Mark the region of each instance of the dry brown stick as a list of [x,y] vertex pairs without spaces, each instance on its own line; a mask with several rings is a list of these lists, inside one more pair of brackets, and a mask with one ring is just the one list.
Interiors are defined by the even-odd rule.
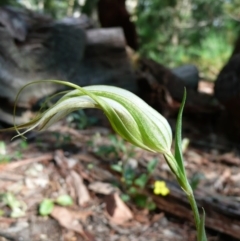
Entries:
[[0,165],[0,172],[5,170],[14,169],[20,167],[24,165],[26,165],[37,162],[47,161],[51,161],[53,158],[53,154],[49,153],[39,156],[22,160],[15,162],[4,164]]

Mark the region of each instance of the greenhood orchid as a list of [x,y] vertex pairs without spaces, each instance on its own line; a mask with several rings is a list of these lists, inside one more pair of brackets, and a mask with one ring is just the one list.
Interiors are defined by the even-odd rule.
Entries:
[[[23,135],[27,132],[36,128],[39,130],[44,130],[57,121],[75,110],[89,108],[96,108],[102,110],[111,124],[114,130],[124,139],[137,146],[146,150],[163,154],[171,170],[176,177],[180,185],[185,192],[191,205],[198,234],[198,241],[207,241],[204,226],[204,215],[201,219],[197,207],[192,190],[187,178],[183,161],[181,146],[181,124],[182,114],[186,96],[185,92],[182,105],[180,109],[176,127],[175,150],[174,156],[171,151],[172,139],[172,132],[170,126],[165,118],[159,113],[134,94],[126,90],[117,87],[100,85],[96,86],[81,87],[69,82],[54,80],[46,81],[65,85],[75,89],[66,92],[55,104],[28,123],[15,127],[19,135]],[[26,129],[22,134],[18,131],[19,129]],[[42,82],[44,81],[30,82],[30,84]],[[19,91],[28,86],[28,84]],[[18,94],[16,102],[19,96]]]
[[[100,85],[99,86],[81,87],[70,84],[77,89],[68,92],[59,100],[58,100],[56,104],[27,124],[18,127],[21,128],[29,128],[27,131],[37,128],[40,130],[45,130],[52,124],[70,113],[78,109],[91,108],[96,108],[100,109],[105,113],[113,128],[121,137],[135,145],[147,150],[155,152],[166,153],[170,152],[172,141],[172,134],[171,129],[166,119],[155,110],[144,102],[144,101],[132,93],[126,90],[117,87]],[[68,82],[59,82],[68,85]]]

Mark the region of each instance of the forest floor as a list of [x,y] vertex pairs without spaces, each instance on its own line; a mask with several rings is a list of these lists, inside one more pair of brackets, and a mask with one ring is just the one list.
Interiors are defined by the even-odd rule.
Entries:
[[[77,123],[66,119],[54,125],[47,131],[40,133],[32,132],[27,135],[27,141],[20,138],[11,140],[15,133],[4,133],[0,135],[0,241],[10,240],[15,241],[78,241],[82,240],[91,241],[161,241],[196,241],[196,235],[192,219],[178,209],[174,210],[171,197],[177,192],[184,196],[183,192],[177,187],[176,182],[162,156],[157,154],[144,151],[125,142],[112,133],[108,125],[101,122],[80,130]],[[223,201],[222,206],[229,202],[240,208],[240,159],[237,147],[233,145],[225,138],[220,138],[212,132],[211,126],[206,125],[203,120],[197,124],[184,117],[183,124],[183,136],[185,144],[184,156],[187,173],[195,191],[202,190],[205,199],[209,195]],[[232,233],[228,231],[230,223],[226,223],[222,231],[209,222],[207,232],[209,241],[223,241],[240,240]],[[153,188],[157,181],[161,181],[171,192],[167,195],[157,195]],[[170,117],[169,121],[174,130],[175,119]],[[207,218],[211,213],[207,208],[206,213]],[[185,205],[186,211],[191,208]],[[237,216],[240,221],[240,213]]]

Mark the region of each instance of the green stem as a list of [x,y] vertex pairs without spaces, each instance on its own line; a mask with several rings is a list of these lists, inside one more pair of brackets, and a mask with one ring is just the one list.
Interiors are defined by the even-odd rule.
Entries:
[[195,223],[195,224],[198,229],[200,222],[200,217],[196,201],[195,200],[193,193],[189,193],[191,194],[187,194],[187,197],[192,209]]
[[191,185],[190,185],[186,175],[185,168],[183,173],[179,167],[178,163],[174,156],[173,157],[172,153],[165,153],[164,156],[169,166],[173,173],[176,177],[179,184],[186,194],[192,210],[193,212],[194,220],[197,231],[197,233],[198,241],[207,241],[206,232],[205,234],[205,229],[201,230],[201,220],[198,208],[193,192]]
[[[187,180],[187,197],[192,209],[194,218],[195,224],[197,231],[198,237],[198,241],[207,241],[206,232],[205,234],[205,229],[201,230],[200,231],[201,225],[200,226],[201,220],[197,204],[191,187]],[[202,233],[203,234],[199,235],[201,231]]]

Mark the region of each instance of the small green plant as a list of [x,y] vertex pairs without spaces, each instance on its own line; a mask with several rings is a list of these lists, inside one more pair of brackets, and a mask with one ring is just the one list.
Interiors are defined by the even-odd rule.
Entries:
[[[102,110],[110,122],[113,128],[122,138],[139,147],[152,152],[156,152],[162,154],[181,187],[186,194],[193,212],[194,219],[197,231],[197,237],[198,241],[207,241],[204,227],[205,217],[205,213],[200,217],[199,211],[195,200],[192,188],[188,180],[183,162],[181,133],[182,125],[182,115],[186,97],[186,90],[184,93],[183,101],[179,111],[176,128],[175,145],[175,149],[174,153],[171,152],[172,140],[172,132],[170,126],[165,118],[141,99],[129,91],[119,88],[111,86],[89,86],[83,88],[72,83],[62,81],[52,80],[47,82],[62,84],[74,88],[74,90],[66,92],[54,105],[29,122],[19,126],[14,126],[19,136],[23,136],[26,132],[36,128],[40,130],[44,130],[63,117],[78,109],[89,108],[97,108]],[[17,96],[16,104],[21,91],[30,84],[39,83],[45,81],[35,81],[21,88]],[[27,129],[21,134],[18,129]]]
[[10,154],[8,154],[7,149],[6,143],[4,141],[0,141],[0,164],[7,163],[14,159],[21,159],[22,157],[22,151],[26,150],[28,148],[28,144],[25,139],[24,141],[23,138],[19,143],[16,151]]
[[72,198],[68,195],[62,195],[55,199],[56,200],[50,199],[45,199],[40,203],[39,208],[39,214],[42,216],[47,216],[51,213],[53,209],[55,204],[57,204],[61,206],[70,206],[74,203],[73,202]]
[[71,141],[71,136],[68,134],[56,132],[53,132],[52,134],[56,141],[55,141],[54,145],[56,148],[60,148],[61,146],[69,144]]
[[7,154],[6,145],[4,141],[0,141],[0,164],[4,163],[8,163],[11,159],[12,158],[8,155]]
[[96,123],[97,122],[97,118],[92,117],[88,117],[83,110],[80,109],[68,115],[67,120],[68,123],[75,128],[82,130],[83,129]]
[[22,139],[19,144],[20,149],[22,149],[23,150],[28,148],[28,145],[27,141]]
[[116,184],[119,188],[123,190],[123,194],[121,196],[123,201],[132,201],[141,208],[146,208],[152,210],[156,208],[155,204],[151,197],[147,197],[147,194],[144,193],[144,189],[147,187],[151,187],[151,185],[148,185],[149,180],[158,163],[158,159],[153,159],[148,162],[145,173],[139,173],[137,170],[137,166],[133,163],[137,162],[134,158],[135,153],[135,149],[133,145],[126,145],[126,142],[122,139],[112,134],[108,136],[109,143],[102,145],[97,145],[102,142],[102,137],[98,134],[93,137],[91,144],[94,149],[95,154],[105,160],[112,160],[114,159],[118,161],[110,166],[110,168],[121,175],[120,183]]
[[126,142],[121,138],[113,134],[108,135],[106,139],[106,143],[103,144],[102,141],[103,140],[101,135],[99,134],[101,133],[96,133],[93,137],[91,141],[88,143],[91,148],[96,155],[104,159],[118,159],[125,160],[129,158],[134,157],[135,153],[135,149],[134,145],[126,146]]
[[156,206],[154,202],[151,197],[148,197],[146,193],[144,191],[145,188],[149,186],[148,183],[151,176],[158,162],[158,160],[156,159],[152,159],[147,165],[147,169],[145,173],[143,173],[139,174],[136,170],[136,168],[129,164],[128,160],[119,162],[120,163],[111,165],[112,170],[113,170],[121,174],[121,185],[123,189],[124,193],[122,194],[122,198],[124,201],[128,201],[132,200],[135,204],[141,208],[146,208],[150,210],[152,210],[156,208]]
[[107,143],[102,144],[102,137],[99,132],[97,134],[93,136],[91,143],[91,147],[92,147],[95,154],[100,157],[104,159],[118,159],[122,157],[123,153],[125,153],[127,152],[127,148],[125,147],[124,142],[122,139],[118,138],[114,135],[109,135],[107,138]]
[[[14,194],[10,192],[7,192],[0,195],[0,200],[2,200],[4,204],[10,208],[11,210],[11,214],[9,215],[13,218],[18,218],[24,216],[25,216],[26,204],[18,200],[17,199],[14,195]],[[3,216],[3,213],[2,214]]]

